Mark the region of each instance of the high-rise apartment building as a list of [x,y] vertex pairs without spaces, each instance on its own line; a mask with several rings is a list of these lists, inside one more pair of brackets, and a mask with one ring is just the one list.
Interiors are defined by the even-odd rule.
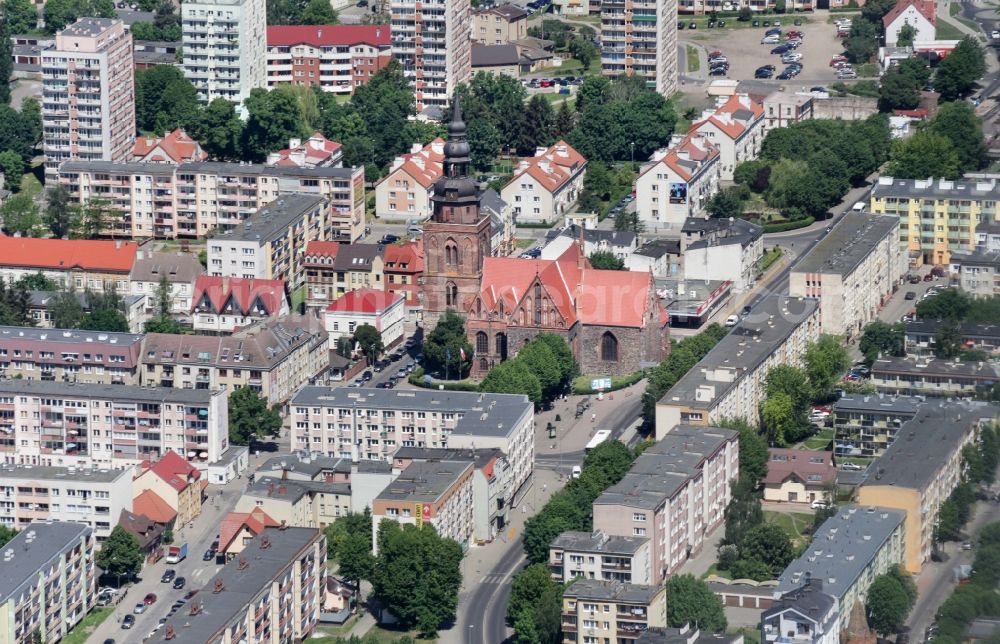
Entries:
[[470,0],[429,0],[422,2],[411,0],[390,0],[392,48],[393,56],[400,61],[407,76],[413,80],[417,111],[432,107],[445,108],[458,83],[467,81],[471,75],[472,12]]
[[671,96],[678,88],[677,45],[677,23],[678,13],[676,0],[604,0],[601,4],[602,73],[607,76],[636,75],[643,76],[648,86],[665,96]]
[[43,99],[42,103],[43,143],[46,178],[54,181],[59,164],[68,159],[95,161],[124,161],[131,156],[135,132],[135,108],[133,50],[132,37],[119,19],[83,18],[56,34],[54,48],[42,51]]
[[181,5],[184,74],[194,84],[202,101],[209,102],[217,98],[223,98],[239,106],[248,96],[253,88],[266,88],[266,0],[198,0]]

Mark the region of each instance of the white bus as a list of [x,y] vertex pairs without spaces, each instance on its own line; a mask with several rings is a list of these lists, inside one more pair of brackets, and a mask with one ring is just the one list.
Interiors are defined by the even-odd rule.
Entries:
[[597,430],[594,436],[585,447],[585,454],[589,454],[591,450],[607,440],[611,434],[611,430]]

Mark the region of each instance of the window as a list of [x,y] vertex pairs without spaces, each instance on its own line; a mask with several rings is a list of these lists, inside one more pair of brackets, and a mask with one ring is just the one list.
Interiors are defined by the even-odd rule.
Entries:
[[602,337],[600,346],[601,360],[603,361],[614,362],[618,360],[618,342],[615,336],[610,332],[605,332]]
[[646,516],[644,513],[640,513],[636,512],[638,513],[633,513],[632,521],[636,522],[645,522],[646,520]]
[[633,535],[636,536],[646,536],[646,528],[637,527],[633,529]]
[[447,282],[445,286],[446,306],[457,306],[458,302],[458,293],[457,286],[452,282]]
[[486,354],[489,352],[488,341],[488,335],[484,332],[481,331],[476,334],[476,352],[480,354]]

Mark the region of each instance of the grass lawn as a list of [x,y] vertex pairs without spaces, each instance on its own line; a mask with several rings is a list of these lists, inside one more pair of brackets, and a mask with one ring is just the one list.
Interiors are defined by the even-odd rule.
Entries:
[[961,40],[966,34],[960,30],[952,23],[939,17],[937,21],[936,30],[937,39],[942,40]]
[[395,630],[385,627],[376,624],[372,629],[368,631],[367,635],[375,635],[376,641],[380,644],[392,644],[396,642],[401,638],[408,635],[413,638],[414,642],[419,643],[426,643],[431,644],[437,640],[417,638],[414,633],[399,630]]
[[574,106],[575,100],[575,96],[571,95],[554,93],[541,93],[543,94],[538,94],[548,101],[553,104],[553,107],[558,108],[560,103],[565,100],[568,104],[567,106],[571,108]]
[[84,644],[90,635],[113,611],[113,606],[97,608],[91,612],[60,641],[64,644]]
[[960,6],[958,2],[951,2],[949,5],[949,15],[953,17],[957,15],[961,10]]
[[21,183],[21,192],[33,197],[42,191],[42,184],[36,176],[29,171],[22,176]]
[[879,70],[877,65],[872,63],[865,63],[854,66],[859,78],[877,78],[879,74]]
[[799,547],[808,541],[809,537],[807,531],[812,527],[813,521],[813,515],[806,513],[793,513],[765,511],[764,516],[766,522],[778,525],[788,533],[797,547]]
[[698,48],[687,44],[686,48],[687,70],[690,73],[699,71],[700,65],[698,53]]
[[830,442],[834,439],[835,433],[834,429],[830,428],[824,428],[815,435],[811,436],[804,441],[801,446],[809,450],[824,450],[829,446]]
[[761,271],[766,271],[780,258],[782,253],[781,248],[775,247],[764,255],[761,260]]
[[516,239],[516,249],[525,249],[529,248],[537,241],[533,238],[527,238],[523,239]]

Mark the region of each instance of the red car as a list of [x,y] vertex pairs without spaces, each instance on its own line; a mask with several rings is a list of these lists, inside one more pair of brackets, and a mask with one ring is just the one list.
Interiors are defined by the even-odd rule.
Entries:
[[716,50],[709,54],[709,59],[717,57],[722,55],[722,51]]
[[552,82],[548,80],[542,80],[540,83],[540,87],[547,88],[552,86]]
[[847,63],[848,59],[844,56],[838,55],[832,58],[829,64],[832,67],[836,66],[839,63]]
[[156,595],[152,593],[148,593],[144,598],[143,603],[147,605],[151,605],[155,603],[157,599]]

